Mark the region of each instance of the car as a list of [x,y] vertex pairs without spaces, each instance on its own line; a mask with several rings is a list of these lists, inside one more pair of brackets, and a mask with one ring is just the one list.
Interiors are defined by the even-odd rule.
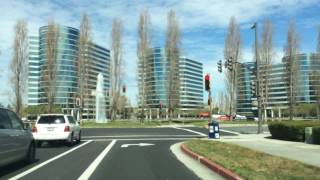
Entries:
[[246,116],[240,115],[238,114],[234,116],[234,119],[237,120],[245,120],[248,118]]
[[59,114],[43,114],[41,115],[40,115],[32,129],[32,133],[36,142],[38,147],[41,147],[42,143],[45,142],[50,142],[48,143],[60,141],[66,142],[69,146],[73,145],[74,141],[79,142],[81,141],[81,129],[79,124],[75,121],[73,117],[69,115]]
[[36,153],[36,148],[35,141],[31,133],[31,129],[24,125],[20,118],[13,111],[4,108],[0,108],[0,167],[19,161],[23,161],[27,163],[31,163],[35,161]]

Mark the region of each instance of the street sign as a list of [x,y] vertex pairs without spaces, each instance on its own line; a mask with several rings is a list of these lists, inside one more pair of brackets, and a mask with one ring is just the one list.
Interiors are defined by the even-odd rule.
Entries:
[[141,143],[137,144],[123,144],[122,143],[121,148],[126,148],[130,146],[141,146],[139,147],[148,146],[152,146],[155,144],[145,143]]

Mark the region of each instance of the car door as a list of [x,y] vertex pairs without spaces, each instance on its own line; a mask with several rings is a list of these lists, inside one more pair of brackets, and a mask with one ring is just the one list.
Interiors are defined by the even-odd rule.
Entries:
[[12,124],[10,119],[7,114],[7,110],[3,109],[0,108],[0,165],[1,165],[7,164],[17,159],[15,152],[16,152],[16,146],[15,135],[13,131],[12,133]]
[[12,132],[14,135],[14,136],[16,143],[15,142],[16,148],[15,146],[16,156],[19,158],[23,158],[27,153],[29,146],[29,145],[31,142],[31,137],[29,133],[25,130],[24,129],[23,124],[19,117],[13,112],[11,111],[7,111],[8,117],[10,118],[12,125]]

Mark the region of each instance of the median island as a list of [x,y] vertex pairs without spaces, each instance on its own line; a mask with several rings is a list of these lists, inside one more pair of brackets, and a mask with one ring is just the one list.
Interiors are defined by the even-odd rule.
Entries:
[[245,179],[257,179],[261,180],[266,179],[279,179],[283,180],[288,179],[297,179],[301,180],[320,179],[320,167],[317,167],[301,163],[301,162],[267,154],[236,145],[226,143],[222,142],[202,140],[191,140],[184,143],[188,149],[224,167],[237,174]]

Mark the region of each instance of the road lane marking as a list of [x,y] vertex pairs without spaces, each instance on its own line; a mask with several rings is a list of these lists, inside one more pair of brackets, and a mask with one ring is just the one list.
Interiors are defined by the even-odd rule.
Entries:
[[152,146],[155,144],[145,143],[141,143],[137,144],[123,144],[122,143],[121,148],[126,148],[130,146],[138,146],[142,147],[147,146]]
[[207,134],[206,134],[192,130],[183,128],[176,127],[172,127],[172,128],[186,131],[190,132],[203,136],[207,136]]
[[38,165],[31,168],[26,171],[23,172],[9,179],[10,180],[16,180],[21,178],[31,173],[48,164],[74,151],[75,150],[80,148],[86,145],[91,142],[93,141],[91,140],[90,140],[86,142],[65,152],[45,161],[40,164],[38,164]]
[[196,137],[199,135],[124,135],[120,136],[82,136],[82,138],[114,138],[112,139],[119,138],[126,138],[141,137]]
[[231,134],[240,135],[242,134],[234,131],[233,131],[221,129],[219,129],[220,131],[230,133]]
[[[165,140],[163,141],[170,140],[185,140],[196,139],[200,139],[198,138],[143,138],[139,139],[116,139],[114,140],[121,141],[152,141],[150,140],[154,141],[154,140],[158,141]],[[93,139],[91,140],[98,141],[110,141],[110,139]]]
[[99,155],[89,166],[78,179],[79,180],[85,180],[89,179],[89,178],[93,173],[98,166],[101,162],[103,159],[111,149],[114,145],[116,142],[116,140],[113,140]]

